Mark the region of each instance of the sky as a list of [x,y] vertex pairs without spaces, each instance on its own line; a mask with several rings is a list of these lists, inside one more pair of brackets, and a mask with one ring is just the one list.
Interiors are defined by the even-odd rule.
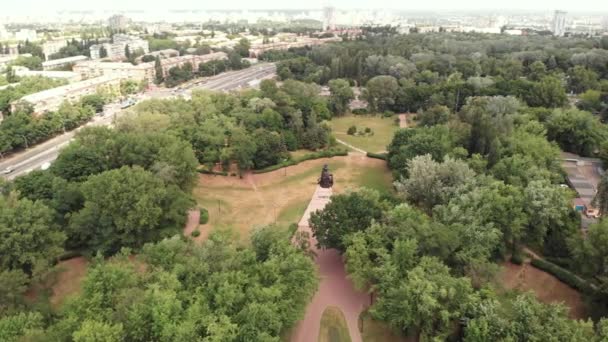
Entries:
[[504,0],[500,1],[478,0],[428,0],[420,1],[378,0],[319,0],[297,1],[275,0],[224,0],[220,1],[200,0],[0,0],[0,2],[6,2],[8,6],[2,6],[0,17],[4,14],[23,14],[29,12],[49,11],[66,9],[79,10],[88,10],[92,9],[103,10],[152,10],[156,11],[170,9],[310,9],[321,8],[330,4],[337,8],[351,9],[355,8],[372,9],[432,10],[513,10],[550,11],[557,9],[570,11],[608,13],[608,0]]

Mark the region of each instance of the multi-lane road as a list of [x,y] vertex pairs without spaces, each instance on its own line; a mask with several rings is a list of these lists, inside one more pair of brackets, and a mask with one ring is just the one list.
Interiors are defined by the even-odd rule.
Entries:
[[[257,86],[262,79],[273,78],[276,74],[276,67],[271,62],[252,66],[246,69],[235,71],[231,71],[196,81],[192,81],[178,89],[168,89],[158,88],[145,93],[139,96],[140,100],[159,98],[183,97],[187,98],[191,97],[192,90],[201,89],[220,91],[228,91]],[[0,172],[10,168],[12,172],[1,175],[8,180],[40,168],[47,163],[52,163],[57,157],[61,149],[71,141],[78,129],[56,137],[10,157],[0,160]],[[115,117],[127,113],[115,105],[107,107],[103,116],[97,116],[84,126],[111,125]]]

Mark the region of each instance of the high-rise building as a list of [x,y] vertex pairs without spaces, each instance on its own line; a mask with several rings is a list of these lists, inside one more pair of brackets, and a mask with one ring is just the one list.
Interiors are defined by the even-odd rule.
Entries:
[[555,10],[554,15],[552,23],[552,31],[555,36],[562,36],[565,34],[566,22],[566,16],[567,12],[563,11]]
[[608,31],[608,16],[604,16],[602,20],[602,28],[604,31]]
[[128,25],[129,25],[131,20],[127,17],[122,15],[114,15],[108,19],[108,24],[112,29],[117,30],[122,30],[126,29]]
[[330,6],[324,8],[324,13],[323,30],[328,30],[332,31],[336,29],[336,27],[335,8]]
[[8,32],[3,24],[0,24],[0,40],[8,40],[10,37]]

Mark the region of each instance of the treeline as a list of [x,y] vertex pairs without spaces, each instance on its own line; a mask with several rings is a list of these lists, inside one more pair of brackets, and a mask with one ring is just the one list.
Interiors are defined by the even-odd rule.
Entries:
[[[39,116],[33,116],[31,106],[19,104],[13,113],[4,115],[4,119],[0,124],[0,155],[19,149],[29,147],[46,140],[59,133],[75,129],[91,119],[97,113],[102,112],[105,105],[120,95],[125,96],[140,91],[142,85],[132,81],[127,80],[120,83],[120,89],[100,89],[94,94],[84,96],[78,101],[73,103],[65,102],[55,111],[45,113]],[[0,91],[0,105],[6,104],[8,112],[10,103],[30,93],[48,89],[62,85],[60,82],[38,77],[23,79],[18,86]]]
[[[169,69],[166,77],[159,77],[155,80],[158,83],[164,82],[167,87],[171,88],[194,78],[202,76],[202,77],[213,76],[228,70],[240,70],[250,66],[249,62],[241,58],[241,55],[236,52],[229,52],[227,60],[215,60],[199,64],[198,70],[194,70],[192,63],[186,63],[181,66],[176,66]],[[160,61],[155,63],[157,66],[157,70],[160,66]]]
[[[363,96],[370,104],[370,109],[377,111],[391,110],[397,112],[409,111],[413,112],[436,105],[444,105],[455,111],[459,110],[470,96],[516,96],[530,106],[539,107],[561,107],[567,103],[566,92],[581,93],[592,90],[601,92],[588,95],[597,111],[606,107],[606,94],[608,90],[608,44],[607,40],[544,37],[540,36],[524,37],[472,34],[420,34],[381,36],[370,36],[366,39],[317,47],[313,49],[295,49],[288,52],[269,52],[267,59],[290,58],[279,63],[278,74],[282,79],[291,78],[323,84],[334,78],[346,78],[357,84],[367,86]],[[598,98],[603,96],[603,103],[598,103]]]
[[77,41],[76,39],[68,40],[66,46],[61,48],[58,52],[48,56],[48,60],[52,60],[82,55],[90,57],[90,46],[100,44],[100,40],[97,38],[92,39],[84,39]]
[[216,93],[194,92],[190,101],[180,99],[172,100],[155,100],[143,102],[134,108],[135,116],[120,118],[118,126],[130,131],[136,131],[149,128],[158,131],[170,132],[191,144],[200,163],[206,165],[211,169],[218,162],[227,170],[234,161],[241,170],[260,169],[277,164],[289,157],[287,152],[302,148],[315,150],[328,146],[330,142],[329,128],[321,122],[331,117],[327,100],[320,96],[318,86],[290,80],[279,87],[273,80],[263,80],[259,90],[249,90],[239,93]]

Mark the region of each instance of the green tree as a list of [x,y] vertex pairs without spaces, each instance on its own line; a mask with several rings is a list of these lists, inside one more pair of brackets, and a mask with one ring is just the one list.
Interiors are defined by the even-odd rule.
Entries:
[[418,114],[418,118],[421,125],[426,126],[431,126],[436,125],[443,124],[447,123],[450,117],[450,110],[445,106],[437,105],[425,110]]
[[599,85],[598,81],[598,77],[597,73],[583,66],[578,65],[568,70],[569,81],[568,84],[570,90],[577,94],[579,94],[591,89],[597,89]]
[[238,43],[234,48],[234,51],[238,53],[241,57],[249,57],[249,50],[251,46],[251,44],[247,38],[241,38]]
[[534,83],[530,92],[529,96],[526,96],[526,101],[530,106],[539,107],[554,108],[563,107],[567,102],[567,97],[561,81],[555,77],[549,76],[545,76],[538,82]]
[[337,195],[332,197],[332,201],[322,210],[311,214],[310,221],[310,225],[320,247],[331,248],[335,248],[344,253],[345,248],[345,237],[355,232],[364,230],[368,228],[374,220],[379,220],[382,216],[382,207],[379,200],[379,194],[372,190],[364,189],[357,192],[353,192]]
[[76,342],[116,342],[123,341],[123,328],[122,324],[111,325],[109,324],[92,320],[86,320],[81,326],[73,335],[73,340]]
[[0,196],[0,270],[21,270],[28,274],[43,270],[63,252],[63,243],[66,237],[53,222],[53,211],[40,202],[33,202],[27,199],[18,199],[17,194],[11,194],[7,197]]
[[159,239],[173,234],[181,228],[185,222],[185,214],[191,203],[185,194],[175,187],[166,185],[151,173],[137,166],[132,168],[126,166],[119,169],[107,171],[100,174],[91,176],[83,183],[81,188],[84,198],[84,207],[72,216],[70,223],[70,231],[79,238],[82,244],[93,250],[97,250],[107,254],[114,253],[122,247],[141,247],[145,242]]
[[164,80],[164,70],[161,63],[160,58],[159,56],[156,56],[155,63],[155,83],[157,84],[161,84]]
[[344,114],[348,109],[349,102],[354,98],[354,93],[349,84],[347,80],[343,79],[336,79],[328,81],[328,84],[331,96],[329,100],[330,106],[334,114],[340,115]]
[[380,291],[377,302],[373,305],[370,311],[374,317],[387,321],[390,325],[403,331],[407,331],[425,339],[444,339],[451,334],[454,321],[463,316],[473,291],[469,278],[457,278],[450,275],[449,268],[434,258],[422,257],[418,265],[405,273],[403,278],[395,278],[400,273],[393,270],[394,266],[387,265],[386,274],[387,278],[395,277],[392,284],[386,282]]
[[371,112],[380,112],[391,109],[395,102],[399,88],[397,81],[393,76],[376,76],[368,81],[362,95],[368,102],[369,107]]

